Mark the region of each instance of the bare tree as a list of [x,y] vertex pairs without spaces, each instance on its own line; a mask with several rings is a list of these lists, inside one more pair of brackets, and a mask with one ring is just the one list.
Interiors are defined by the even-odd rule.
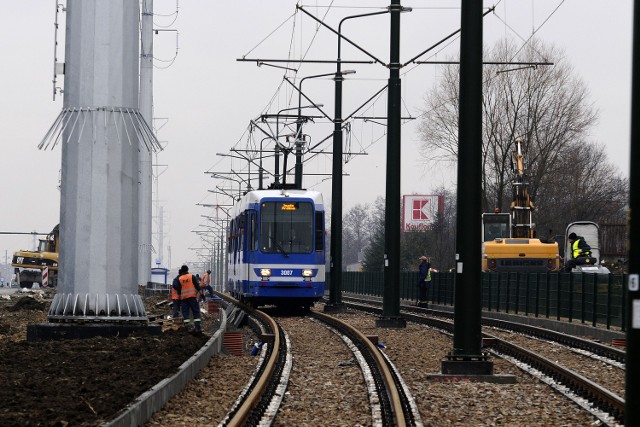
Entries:
[[363,264],[364,270],[369,271],[381,272],[384,271],[385,236],[385,201],[383,197],[379,196],[374,203],[370,211],[370,239],[364,249],[364,255]]
[[344,216],[342,225],[343,229],[343,265],[354,263],[358,261],[358,256],[363,250],[365,246],[369,241],[370,237],[371,223],[370,206],[365,204],[358,204],[348,210]]
[[[596,113],[587,101],[587,89],[580,79],[574,76],[570,65],[563,60],[562,52],[536,41],[530,42],[525,49],[518,51],[515,46],[504,40],[484,55],[486,62],[542,62],[554,62],[555,66],[542,66],[508,71],[511,66],[501,65],[488,65],[484,66],[483,89],[483,171],[482,175],[483,211],[489,211],[495,207],[506,208],[510,201],[510,174],[514,139],[520,138],[525,141],[523,147],[531,186],[530,193],[535,200],[536,192],[541,180],[566,146],[586,132],[595,121]],[[423,141],[421,154],[427,162],[444,160],[453,162],[457,161],[458,141],[459,66],[447,66],[439,84],[426,99],[426,112],[420,128]]]
[[541,180],[538,189],[539,199],[537,219],[538,228],[552,234],[562,234],[568,223],[578,220],[588,220],[600,223],[608,222],[625,223],[626,219],[629,183],[627,179],[620,176],[616,168],[606,161],[605,147],[576,141],[567,146],[545,176]]
[[[608,161],[604,149],[586,139],[589,129],[596,123],[597,113],[588,100],[588,90],[558,49],[535,40],[519,51],[508,40],[496,44],[492,50],[484,53],[485,62],[554,62],[553,66],[514,67],[505,65],[484,65],[483,96],[482,180],[483,212],[491,211],[496,207],[506,211],[512,199],[511,190],[514,141],[520,139],[522,143],[529,192],[537,207],[535,217],[538,229],[557,234],[562,232],[567,223],[577,220],[593,220],[599,222],[604,219],[617,218],[624,214],[628,183]],[[422,138],[421,155],[427,164],[440,161],[456,162],[458,150],[458,108],[459,66],[449,66],[444,68],[441,80],[425,99],[426,110],[420,129]]]

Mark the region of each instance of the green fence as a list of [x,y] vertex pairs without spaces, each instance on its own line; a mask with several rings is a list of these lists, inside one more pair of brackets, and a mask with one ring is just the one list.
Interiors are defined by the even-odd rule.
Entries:
[[[626,274],[610,274],[606,275],[575,273],[482,273],[482,301],[484,310],[548,318],[571,322],[579,322],[605,328],[617,327],[624,331],[624,309],[625,305],[623,287],[626,282]],[[383,297],[384,278],[383,273],[357,272],[342,272],[342,292]],[[427,299],[430,303],[444,305],[453,305],[455,298],[455,273],[432,273],[432,284],[427,293]],[[416,301],[418,292],[416,272],[402,272],[400,283],[400,299]]]

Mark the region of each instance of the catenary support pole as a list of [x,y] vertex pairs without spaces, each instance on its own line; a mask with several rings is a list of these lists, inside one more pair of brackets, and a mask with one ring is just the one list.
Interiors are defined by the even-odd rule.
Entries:
[[384,283],[383,312],[382,317],[376,320],[376,325],[382,327],[406,327],[406,320],[400,316],[400,297],[399,293],[400,279],[400,204],[401,136],[401,83],[399,71],[401,67],[400,58],[400,16],[402,9],[399,0],[392,0],[390,8],[390,55],[388,89],[388,111],[386,176],[385,227]]
[[325,312],[342,312],[346,310],[346,306],[342,302],[342,216],[343,212],[342,195],[342,179],[343,135],[342,128],[344,121],[342,117],[342,83],[344,79],[343,75],[356,72],[352,70],[343,72],[341,66],[342,62],[341,57],[342,25],[347,20],[388,13],[384,11],[348,16],[341,20],[338,27],[337,54],[335,81],[335,100],[333,141],[332,188],[331,220],[330,263],[330,288],[329,303],[325,305]]
[[626,320],[627,332],[626,343],[627,361],[626,365],[625,416],[625,426],[640,425],[640,384],[638,380],[640,376],[640,169],[636,166],[640,160],[640,4],[635,1],[634,10],[633,41],[631,125],[630,158],[631,163],[630,172],[629,231],[628,243],[629,247],[629,269],[627,289],[628,294],[627,299]]
[[343,78],[341,73],[340,54],[340,49],[338,53],[337,69],[335,77],[335,91],[334,124],[332,153],[332,182],[331,215],[330,258],[330,287],[329,304],[325,305],[325,310],[330,311],[341,311],[340,308],[344,306],[341,302],[342,258],[342,190],[343,181],[342,178],[342,159],[343,155],[342,142],[342,84]]
[[[141,151],[139,155],[139,183],[138,201],[139,205],[138,214],[138,285],[145,285],[150,279],[151,268],[152,264],[151,257],[152,245],[151,241],[152,237],[152,151]],[[143,0],[141,14],[141,41],[140,64],[140,83],[139,102],[140,114],[152,129],[153,103],[153,0]]]
[[493,366],[481,352],[482,339],[481,334],[481,175],[482,119],[482,3],[474,0],[462,0],[461,17],[460,91],[458,164],[457,185],[457,215],[454,333],[453,349],[442,363],[442,374],[452,374],[489,375],[493,373]]

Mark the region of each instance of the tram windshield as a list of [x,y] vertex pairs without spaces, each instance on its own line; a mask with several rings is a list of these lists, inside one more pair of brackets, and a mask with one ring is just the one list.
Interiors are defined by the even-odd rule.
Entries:
[[283,253],[287,255],[291,253],[312,253],[313,247],[313,205],[309,202],[288,202],[265,202],[261,203],[260,222],[260,243],[261,251],[265,253]]

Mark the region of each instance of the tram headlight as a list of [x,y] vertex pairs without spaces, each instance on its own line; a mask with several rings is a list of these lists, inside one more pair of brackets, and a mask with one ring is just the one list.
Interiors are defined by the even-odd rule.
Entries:
[[268,268],[264,268],[260,270],[261,279],[262,278],[269,278],[271,275],[271,269]]
[[310,269],[304,269],[302,272],[302,276],[305,278],[311,278],[313,275],[313,271]]

